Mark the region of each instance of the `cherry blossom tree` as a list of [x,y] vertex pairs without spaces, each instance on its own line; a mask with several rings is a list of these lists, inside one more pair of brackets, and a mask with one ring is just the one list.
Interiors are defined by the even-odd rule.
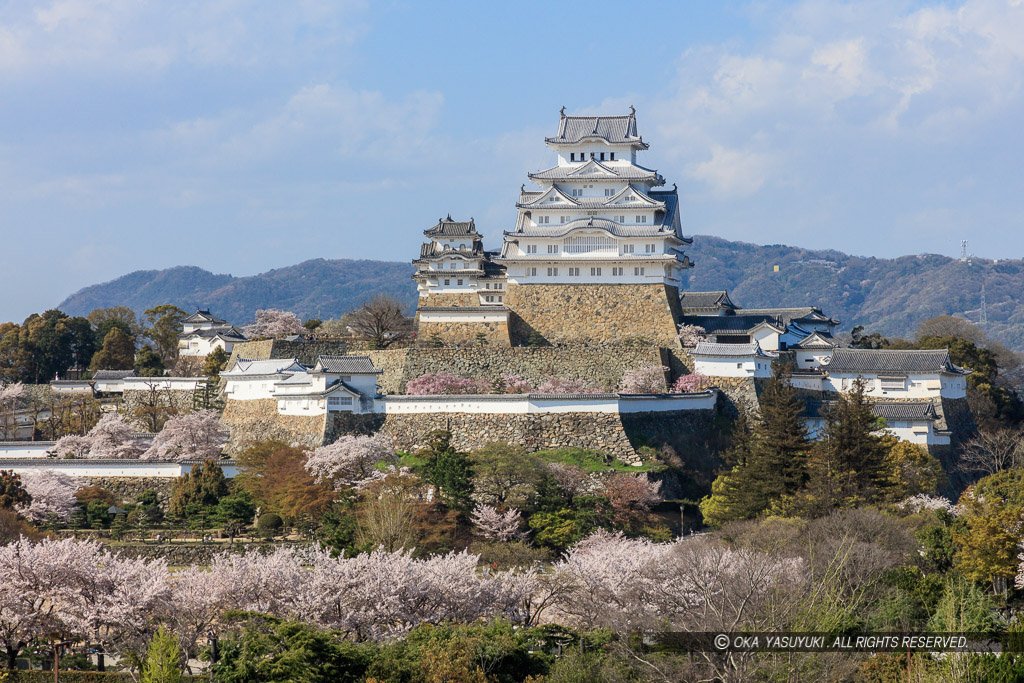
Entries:
[[349,487],[372,476],[379,463],[391,464],[397,461],[397,455],[385,438],[379,434],[374,436],[352,435],[345,435],[338,438],[334,443],[309,451],[304,468],[320,483],[330,482],[338,489]]
[[446,372],[428,373],[409,381],[406,387],[406,393],[410,395],[472,394],[484,394],[493,392],[490,384],[485,380],[471,378],[459,377]]
[[494,541],[507,542],[522,536],[519,530],[521,525],[521,514],[519,510],[511,508],[503,513],[498,512],[497,508],[487,505],[477,505],[471,513],[471,521],[479,532],[485,537]]
[[172,461],[218,459],[227,440],[226,429],[220,420],[217,412],[212,410],[201,410],[170,418],[154,439],[153,444],[141,455],[144,460],[167,460]]
[[619,392],[636,394],[651,393],[664,393],[666,388],[665,375],[669,370],[667,366],[653,365],[647,365],[625,371],[619,384]]
[[144,449],[139,441],[134,435],[136,428],[118,413],[107,413],[99,421],[84,437],[71,435],[60,438],[55,445],[53,451],[58,457],[75,458],[137,459]]
[[49,469],[25,472],[21,477],[23,486],[33,500],[27,505],[19,506],[18,511],[38,523],[54,519],[66,523],[79,505],[74,494],[82,487],[79,480],[64,473]]
[[275,338],[295,334],[301,334],[306,331],[297,315],[293,313],[276,309],[256,310],[254,322],[244,327],[245,334],[250,337],[268,337]]
[[636,521],[649,511],[651,507],[662,500],[660,493],[661,486],[660,482],[651,482],[646,473],[639,473],[635,474],[618,472],[608,477],[604,483],[603,492],[608,498],[614,512],[613,519],[617,524],[626,524]]
[[684,347],[695,347],[700,342],[706,340],[707,336],[706,330],[702,327],[697,325],[683,324],[678,325],[678,332],[677,337]]
[[531,393],[534,389],[531,382],[518,375],[503,373],[501,376],[500,384],[502,388],[502,393],[513,394]]
[[710,386],[710,381],[708,377],[700,373],[693,372],[679,377],[670,389],[671,393],[687,393],[698,392],[703,390]]
[[935,511],[942,510],[954,516],[959,515],[959,508],[948,499],[944,497],[925,494],[918,494],[907,498],[895,505],[903,511],[914,513],[918,513],[924,511]]
[[536,389],[536,393],[545,394],[590,394],[601,393],[600,389],[591,386],[582,380],[567,379],[552,377],[546,380]]
[[115,653],[141,655],[152,626],[152,619],[169,593],[167,565],[161,560],[126,559],[111,553],[96,542],[71,539],[56,540],[45,538],[37,544],[23,538],[0,548],[0,616],[0,638],[6,650],[9,664],[16,658],[18,651],[33,639],[46,637],[53,633],[84,640],[104,636]]
[[72,435],[69,435],[59,438],[52,450],[52,454],[62,458],[87,458],[92,447],[92,441],[88,436]]

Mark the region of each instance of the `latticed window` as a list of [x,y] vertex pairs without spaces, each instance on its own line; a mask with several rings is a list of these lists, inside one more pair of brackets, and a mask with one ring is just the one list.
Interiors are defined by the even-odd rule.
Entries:
[[613,251],[615,248],[615,242],[611,239],[603,236],[595,235],[572,236],[564,240],[564,250],[568,253],[572,253],[576,254],[603,251]]
[[906,387],[906,377],[890,376],[880,376],[881,391],[903,391]]

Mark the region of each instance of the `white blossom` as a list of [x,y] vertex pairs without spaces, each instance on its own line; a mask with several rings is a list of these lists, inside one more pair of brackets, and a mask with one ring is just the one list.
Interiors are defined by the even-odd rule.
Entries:
[[521,536],[520,528],[521,522],[521,514],[519,510],[512,508],[503,513],[498,512],[496,508],[488,505],[477,505],[471,513],[471,521],[480,533],[487,538],[494,541],[507,542]]
[[78,479],[59,471],[48,469],[25,472],[21,476],[22,485],[31,497],[31,504],[19,506],[18,511],[37,522],[45,522],[51,519],[67,522],[79,505],[75,495],[82,485]]
[[175,461],[188,460],[218,459],[227,440],[226,430],[215,410],[201,410],[196,412],[183,414],[169,419],[162,430],[157,434],[151,446],[142,455],[142,459]]
[[337,489],[353,486],[357,483],[376,478],[378,463],[391,464],[397,461],[397,455],[383,436],[343,435],[331,444],[319,447],[309,452],[304,467],[319,483],[332,482]]

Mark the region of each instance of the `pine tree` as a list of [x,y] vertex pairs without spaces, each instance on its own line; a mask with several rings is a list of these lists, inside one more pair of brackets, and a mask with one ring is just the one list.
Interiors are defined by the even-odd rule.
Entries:
[[176,637],[162,627],[153,636],[148,649],[146,660],[143,666],[141,679],[142,683],[178,683],[183,680],[180,666],[182,658],[182,654]]
[[726,462],[732,465],[731,470],[719,476],[712,485],[712,494],[701,501],[700,507],[706,523],[717,524],[736,519],[747,519],[755,517],[798,491],[806,479],[806,459],[810,445],[801,416],[803,404],[789,382],[788,370],[778,367],[760,395],[761,412],[752,429],[748,429],[746,418],[741,417],[735,426],[732,446],[725,456]]
[[807,465],[807,480],[805,486],[787,507],[789,512],[811,517],[821,516],[834,509],[851,507],[875,499],[884,493],[889,483],[890,472],[887,466],[887,448],[884,440],[877,432],[881,426],[871,410],[870,403],[865,400],[863,381],[857,381],[850,392],[839,395],[838,400],[824,411],[824,426],[810,454]]

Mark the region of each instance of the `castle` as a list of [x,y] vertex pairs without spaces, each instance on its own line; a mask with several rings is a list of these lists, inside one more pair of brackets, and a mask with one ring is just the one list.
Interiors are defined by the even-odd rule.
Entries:
[[677,189],[662,190],[666,180],[656,171],[637,164],[637,153],[649,147],[639,134],[634,109],[626,116],[567,116],[562,108],[557,134],[544,140],[557,156],[557,165],[527,176],[539,189],[520,188],[515,229],[505,232],[500,252],[487,252],[473,220],[457,221],[447,217],[426,231],[414,275],[419,291],[417,318],[420,339],[436,338],[448,343],[470,343],[480,338],[504,346],[543,342],[615,342],[634,337],[658,344],[674,343],[683,312],[679,304],[683,270],[693,265],[683,249],[693,241],[682,234]]

